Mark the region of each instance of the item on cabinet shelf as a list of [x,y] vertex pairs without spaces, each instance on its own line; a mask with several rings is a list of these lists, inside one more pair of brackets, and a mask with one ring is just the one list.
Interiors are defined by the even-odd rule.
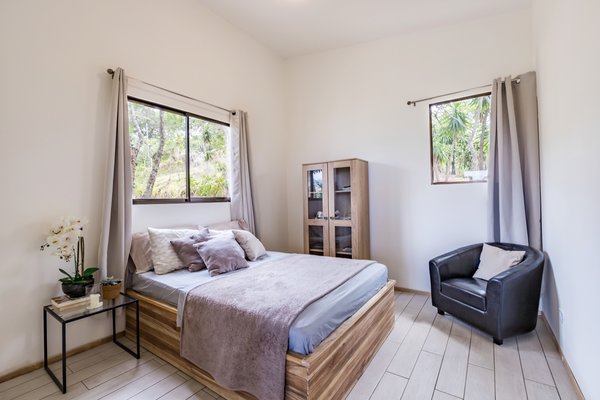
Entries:
[[102,295],[103,299],[111,300],[116,298],[119,296],[121,289],[121,280],[115,278],[111,276],[101,281],[102,291]]
[[95,309],[101,307],[102,307],[103,303],[99,301],[100,297],[100,295],[98,294],[93,294],[89,296],[90,301],[88,306],[87,308],[88,310]]
[[321,211],[317,211],[316,215],[316,219],[323,219],[323,212]]
[[63,310],[80,306],[84,305],[89,303],[89,297],[70,298],[69,296],[65,295],[51,298],[51,302],[52,306],[59,310]]

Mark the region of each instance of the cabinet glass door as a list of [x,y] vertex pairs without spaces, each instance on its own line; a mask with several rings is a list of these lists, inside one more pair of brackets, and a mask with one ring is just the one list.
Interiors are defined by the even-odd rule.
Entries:
[[305,221],[305,253],[316,255],[323,255],[327,256],[330,252],[328,223],[329,221],[329,198],[327,190],[328,184],[328,175],[327,164],[313,164],[304,166],[304,175],[305,185],[304,189],[305,201],[304,211]]
[[331,180],[333,185],[332,189],[333,197],[332,205],[333,205],[332,215],[333,219],[350,221],[352,218],[351,212],[352,206],[351,170],[350,165],[344,162],[336,163],[331,170],[332,176]]
[[314,168],[306,168],[306,185],[307,207],[306,218],[310,220],[325,220],[328,216],[327,208],[326,181],[327,183],[326,176],[327,172],[325,168],[314,167]]
[[334,226],[335,257],[348,258],[352,258],[352,228],[348,226]]
[[308,225],[308,242],[309,246],[308,251],[309,254],[318,255],[325,255],[326,247],[325,235],[325,231],[326,227],[323,225]]

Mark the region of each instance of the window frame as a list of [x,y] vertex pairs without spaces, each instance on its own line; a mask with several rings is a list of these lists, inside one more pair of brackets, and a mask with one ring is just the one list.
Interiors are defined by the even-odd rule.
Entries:
[[[220,203],[231,202],[231,197],[191,197],[190,178],[190,149],[189,126],[189,118],[191,117],[224,126],[230,128],[230,124],[225,122],[208,117],[206,117],[179,109],[129,95],[126,102],[132,101],[141,104],[162,109],[166,111],[179,114],[185,116],[185,129],[186,163],[185,167],[186,177],[186,198],[178,198],[134,199],[132,195],[132,203],[135,205],[160,204],[178,204],[201,203]],[[231,167],[229,159],[229,168]]]
[[[455,98],[434,103],[430,103],[428,107],[429,129],[430,153],[430,173],[431,185],[447,185],[460,184],[483,183],[487,183],[487,180],[475,180],[463,181],[441,182],[434,182],[434,167],[433,144],[433,140],[432,107],[446,104],[455,102],[467,100],[479,97],[488,96],[492,95],[492,91],[487,91],[482,93],[474,94],[458,98]],[[490,136],[491,134],[491,125],[490,127]]]

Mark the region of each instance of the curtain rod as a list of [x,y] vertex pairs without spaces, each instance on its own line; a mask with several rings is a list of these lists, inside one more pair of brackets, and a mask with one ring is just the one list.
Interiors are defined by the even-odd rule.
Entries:
[[[211,106],[235,115],[237,113],[233,110],[230,110],[216,105],[208,102],[191,97],[171,90],[149,83],[142,80],[136,79],[138,78],[129,77],[152,87],[169,92],[169,93],[173,94],[195,101]],[[110,68],[105,71],[110,75],[114,77],[114,70]]]
[[[467,89],[439,95],[435,96],[407,102],[407,105],[412,105],[416,107],[416,104],[421,102],[440,98],[452,95],[468,92],[473,90],[487,88],[491,88],[492,84],[487,84],[489,85],[484,85]],[[519,84],[521,79],[519,78],[515,78],[511,81],[516,83]]]

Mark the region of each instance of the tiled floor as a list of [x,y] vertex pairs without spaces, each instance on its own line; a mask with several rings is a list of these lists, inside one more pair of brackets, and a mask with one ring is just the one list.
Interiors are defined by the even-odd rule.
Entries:
[[577,395],[551,336],[542,320],[538,322],[536,330],[516,338],[505,340],[502,346],[494,345],[491,337],[447,315],[439,316],[427,296],[408,293],[396,293],[396,321],[394,329],[349,395],[348,400],[382,399],[391,400],[425,399],[444,400],[466,399],[471,400],[578,399]]
[[[386,399],[450,400],[463,399],[487,400],[552,399],[578,399],[552,339],[543,322],[539,323],[536,331],[505,341],[503,346],[495,346],[490,337],[448,316],[439,316],[426,296],[408,293],[396,293],[396,322],[393,330],[349,395],[348,400]],[[0,399],[160,399],[164,400],[187,399],[215,400],[219,396],[152,354],[143,350],[141,360],[136,360],[111,342],[68,358],[68,392],[63,396],[46,373],[41,369],[0,384]]]

